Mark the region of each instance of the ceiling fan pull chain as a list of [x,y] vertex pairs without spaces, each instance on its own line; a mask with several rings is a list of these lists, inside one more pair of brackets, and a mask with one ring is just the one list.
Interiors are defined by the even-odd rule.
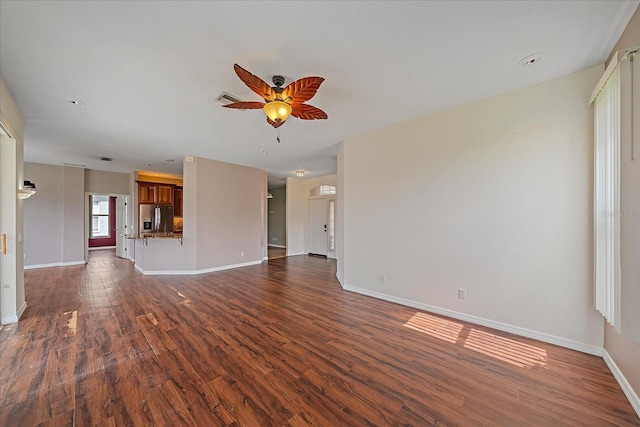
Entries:
[[278,143],[282,142],[280,140],[280,130],[281,129],[277,128],[277,135],[276,139]]

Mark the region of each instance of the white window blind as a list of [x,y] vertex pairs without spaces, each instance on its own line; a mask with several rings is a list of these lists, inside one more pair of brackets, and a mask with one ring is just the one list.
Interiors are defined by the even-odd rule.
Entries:
[[620,101],[620,70],[616,67],[594,100],[594,146],[595,150],[594,157],[594,264],[595,286],[595,307],[619,333],[621,318],[620,312],[621,278],[620,249]]

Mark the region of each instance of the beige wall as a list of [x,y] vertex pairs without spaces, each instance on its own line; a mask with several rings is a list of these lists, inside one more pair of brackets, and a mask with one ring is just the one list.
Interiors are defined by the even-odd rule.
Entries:
[[63,221],[63,183],[62,168],[58,166],[31,163],[26,162],[24,166],[25,176],[37,185],[37,194],[25,201],[24,218],[25,228],[24,232],[25,252],[25,263],[26,267],[38,265],[58,265],[62,263]]
[[85,169],[85,192],[97,194],[124,195],[130,194],[130,190],[131,174],[108,172],[89,169]]
[[[131,190],[131,175],[79,168],[33,163],[26,162],[24,167],[27,178],[36,184],[38,193],[24,202],[25,242],[25,263],[28,269],[47,266],[80,264],[86,261],[86,226],[88,217],[86,193],[113,194],[129,194]],[[134,219],[131,211],[129,221]],[[133,250],[132,244],[128,252]]]
[[62,228],[63,239],[62,244],[62,261],[63,265],[84,263],[85,259],[85,224],[87,220],[88,212],[85,212],[85,170],[81,168],[71,167],[61,167],[62,177],[62,213],[63,217]]
[[336,244],[336,250],[337,266],[336,276],[343,287],[344,285],[344,205],[345,196],[344,198],[344,145],[342,143],[337,154],[337,186],[336,202],[337,206],[336,213],[336,234],[335,238]]
[[175,240],[149,240],[147,247],[136,240],[135,260],[137,268],[148,274],[196,274],[239,266],[260,263],[266,256],[267,225],[266,218],[267,173],[261,170],[202,158],[186,157],[183,165],[184,187],[183,214],[184,224],[182,246]]
[[[598,67],[345,141],[343,148],[344,270],[343,285],[349,289],[462,318],[597,354],[603,343],[603,320],[592,307],[592,232],[592,111],[588,106],[589,96],[604,67]],[[459,288],[468,291],[466,300],[457,298]],[[386,284],[379,281],[379,274],[386,274]]]
[[308,238],[308,200],[312,189],[317,186],[322,185],[326,185],[337,186],[337,175],[329,175],[313,178],[295,178],[291,177],[287,178],[286,188],[287,210],[286,216],[287,218],[287,254],[290,256],[294,255],[307,254],[308,250],[307,244]]
[[3,79],[0,76],[0,121],[5,128],[10,132],[12,137],[20,144],[23,144],[24,138],[24,123],[21,115],[14,101],[10,92]]
[[7,240],[7,253],[0,256],[0,319],[3,324],[17,322],[26,308],[23,267],[23,201],[17,200],[17,191],[18,187],[22,188],[23,174],[23,146],[24,126],[22,117],[4,81],[0,75],[0,123],[11,135],[13,139],[4,136],[0,137],[0,233],[6,234]]
[[197,239],[197,257],[196,264],[198,270],[243,263],[261,261],[266,253],[266,211],[267,176],[265,171],[257,169],[201,158],[196,158],[197,178],[198,184],[196,209]]
[[[638,336],[638,327],[640,308],[640,169],[640,122],[638,113],[640,109],[640,55],[635,57],[635,124],[634,122],[636,155],[635,161],[630,160],[630,143],[628,109],[622,109],[622,116],[628,118],[622,122],[621,165],[621,211],[635,214],[621,216],[621,249],[623,320],[623,335],[618,334],[612,327],[606,324],[605,331],[604,347],[616,364],[636,394],[640,396],[640,345],[631,336]],[[640,45],[640,7],[634,14],[612,52]],[[629,64],[627,60],[620,65],[626,70],[630,69]]]

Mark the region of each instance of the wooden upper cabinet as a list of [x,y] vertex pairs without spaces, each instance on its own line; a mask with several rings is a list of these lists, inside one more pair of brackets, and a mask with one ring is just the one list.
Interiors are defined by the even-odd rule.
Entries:
[[156,194],[156,202],[159,204],[173,204],[174,197],[174,186],[165,184],[158,184]]
[[139,192],[138,201],[141,204],[166,204],[170,205],[173,204],[174,186],[169,184],[161,184],[146,182],[138,182],[138,188]]
[[174,216],[181,217],[183,216],[183,188],[179,187],[175,187],[174,190]]
[[154,204],[156,199],[156,192],[157,194],[156,184],[143,182],[139,182],[138,187],[139,191],[138,200],[140,204]]

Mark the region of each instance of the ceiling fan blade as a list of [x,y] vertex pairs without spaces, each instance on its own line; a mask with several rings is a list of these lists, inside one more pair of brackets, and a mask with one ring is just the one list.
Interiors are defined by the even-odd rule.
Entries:
[[234,69],[239,78],[253,91],[268,102],[274,100],[276,95],[274,91],[268,84],[258,77],[254,75],[237,64],[234,64]]
[[222,106],[228,108],[241,109],[261,109],[264,107],[265,103],[261,102],[234,102],[236,103],[232,103],[228,104]]
[[306,104],[292,104],[292,110],[291,115],[300,119],[306,120],[327,119],[328,117],[326,113],[322,110],[316,107]]
[[275,128],[277,128],[281,126],[286,122],[284,121],[278,122],[271,120],[268,116],[266,119],[268,123],[274,127]]
[[316,93],[321,84],[325,79],[321,77],[306,77],[291,83],[282,90],[282,98],[285,102],[294,103],[302,103],[312,98]]

